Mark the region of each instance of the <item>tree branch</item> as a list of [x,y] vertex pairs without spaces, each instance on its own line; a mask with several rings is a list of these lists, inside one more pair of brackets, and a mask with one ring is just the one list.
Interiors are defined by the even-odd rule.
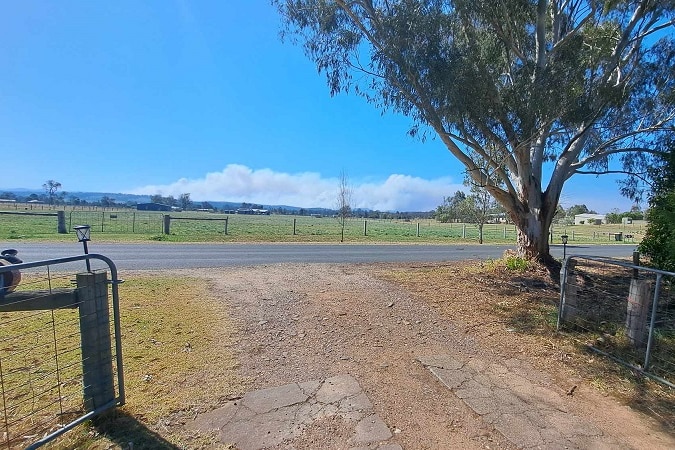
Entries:
[[621,170],[587,171],[583,171],[577,170],[574,174],[585,175],[595,175],[597,176],[609,174],[619,174],[632,176],[637,178],[651,187],[654,185],[652,181],[648,176],[648,172],[634,172]]
[[[590,11],[578,24],[575,28],[568,32],[558,41],[554,44],[551,53],[555,53],[578,33],[589,20],[595,15],[596,11],[595,4],[593,3]],[[554,37],[557,38],[558,36]]]
[[543,71],[546,65],[546,24],[547,20],[546,13],[548,1],[544,0],[538,0],[537,9],[536,34],[536,65],[537,69],[535,72],[535,77],[537,77],[539,72]]
[[576,163],[570,165],[572,172],[567,178],[568,178],[574,173],[580,173],[579,169],[587,165],[592,162],[600,160],[608,156],[613,155],[626,153],[639,152],[647,153],[655,155],[661,155],[665,153],[662,151],[648,148],[638,147],[633,147],[629,148],[622,148],[616,149],[606,150],[601,153],[592,155]]
[[675,19],[673,19],[663,24],[659,25],[644,32],[635,37],[632,41],[640,41],[646,37],[658,31],[672,26],[675,25]]

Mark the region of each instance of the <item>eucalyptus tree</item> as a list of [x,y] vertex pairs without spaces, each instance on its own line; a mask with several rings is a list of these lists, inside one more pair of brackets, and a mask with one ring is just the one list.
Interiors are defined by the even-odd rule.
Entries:
[[478,230],[479,238],[479,244],[483,244],[483,235],[484,225],[492,220],[497,220],[502,210],[497,203],[489,193],[485,187],[477,186],[471,186],[471,194],[464,199],[458,206],[459,212],[462,217],[464,222],[475,224]]
[[192,202],[190,198],[190,193],[182,193],[184,194],[180,194],[178,201],[180,208],[186,211],[191,208],[192,204]]
[[444,197],[443,204],[438,206],[434,214],[435,219],[443,223],[459,221],[461,218],[459,206],[466,198],[466,194],[462,191],[456,191],[453,196]]
[[274,0],[283,18],[283,36],[303,45],[306,54],[326,76],[331,95],[353,91],[381,110],[392,110],[412,118],[411,135],[435,135],[464,166],[475,183],[485,187],[504,208],[518,229],[518,249],[524,256],[551,261],[547,236],[565,182],[576,174],[633,173],[656,153],[659,136],[673,131],[673,105],[662,93],[672,88],[675,56],[673,41],[673,1],[575,0]]
[[60,182],[50,179],[45,182],[42,186],[46,193],[48,198],[49,204],[53,206],[57,190],[63,186]]

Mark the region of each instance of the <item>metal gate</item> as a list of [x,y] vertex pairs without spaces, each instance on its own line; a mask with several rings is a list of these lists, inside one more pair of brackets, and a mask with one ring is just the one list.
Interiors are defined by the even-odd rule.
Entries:
[[670,387],[675,389],[675,274],[618,260],[588,256],[570,256],[565,260],[561,275],[561,289],[558,328],[564,328],[593,350],[611,358]]
[[[117,270],[113,262],[103,255],[90,254],[79,256],[19,264],[0,266],[0,417],[0,448],[37,448],[76,426],[118,405],[125,404],[120,326]],[[20,280],[17,286],[4,286],[6,280],[13,280],[14,285]]]

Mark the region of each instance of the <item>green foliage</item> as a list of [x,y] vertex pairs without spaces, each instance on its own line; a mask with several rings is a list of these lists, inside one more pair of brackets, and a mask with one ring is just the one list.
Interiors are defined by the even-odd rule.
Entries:
[[652,264],[661,269],[675,272],[675,155],[672,151],[675,147],[675,143],[671,143],[670,151],[663,159],[662,164],[655,168],[652,174],[655,178],[654,190],[650,199],[650,208],[647,215],[648,227],[644,238],[638,249],[650,258]]
[[[575,174],[608,172],[610,157],[620,156],[626,170],[636,172],[647,163],[660,136],[672,133],[672,73],[675,68],[675,46],[668,30],[675,6],[672,2],[604,2],[604,9],[589,1],[569,2],[434,0],[378,0],[359,2],[312,0],[273,0],[284,19],[284,35],[303,45],[306,54],[326,76],[331,95],[352,91],[383,111],[391,110],[412,118],[411,135],[436,133],[453,156],[463,163],[474,183],[485,187],[510,214],[522,232],[529,232],[533,248],[519,249],[536,258],[548,249],[545,232],[552,222],[564,183]],[[437,213],[440,220],[452,220],[442,209]],[[552,174],[545,176],[544,163],[551,163]],[[660,30],[663,39],[651,38]]]
[[606,214],[606,222],[610,224],[618,224],[622,222],[622,215],[618,213],[612,212]]
[[641,211],[628,211],[630,212],[625,212],[621,214],[622,219],[623,218],[630,218],[633,220],[642,220],[645,218],[645,214]]
[[457,191],[452,197],[444,197],[443,204],[438,206],[434,214],[434,218],[440,222],[444,223],[453,222],[457,222],[462,220],[460,208],[461,203],[466,199],[466,194],[461,191]]
[[621,224],[624,218],[629,218],[633,220],[644,220],[644,213],[640,211],[629,211],[627,212],[619,213],[615,212],[611,212],[606,214],[606,219],[607,223],[612,224]]
[[191,208],[192,204],[189,193],[184,193],[179,196],[179,200],[178,200],[180,208],[184,209],[182,210],[187,210]]
[[43,184],[43,188],[45,191],[49,200],[49,204],[55,204],[56,191],[60,189],[62,186],[60,182],[50,179]]
[[660,269],[675,272],[675,189],[655,199],[648,213],[648,219],[649,225],[645,237],[640,245],[640,251],[649,256],[653,264]]
[[177,206],[178,204],[178,200],[177,200],[171,195],[164,197],[160,194],[155,194],[150,197],[150,202],[155,203],[162,204],[170,206]]
[[580,205],[574,205],[567,210],[566,215],[572,217],[572,219],[575,215],[584,214],[597,214],[597,212],[593,210],[589,210],[587,206],[584,204]]
[[529,261],[526,259],[519,256],[513,255],[509,255],[504,258],[504,262],[505,266],[508,270],[522,272],[526,271],[529,267]]

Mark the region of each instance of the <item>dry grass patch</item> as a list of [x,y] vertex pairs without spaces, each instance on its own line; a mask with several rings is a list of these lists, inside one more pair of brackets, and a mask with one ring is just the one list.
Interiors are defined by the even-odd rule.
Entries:
[[56,448],[170,448],[183,447],[196,448],[212,442],[212,437],[199,435],[184,429],[182,425],[196,414],[217,404],[220,398],[242,394],[245,382],[236,375],[237,364],[232,346],[234,326],[229,319],[225,305],[211,296],[210,287],[203,279],[175,277],[133,276],[120,286],[121,317],[126,393],[126,405],[98,421],[96,428],[89,424],[67,434],[56,444]]

